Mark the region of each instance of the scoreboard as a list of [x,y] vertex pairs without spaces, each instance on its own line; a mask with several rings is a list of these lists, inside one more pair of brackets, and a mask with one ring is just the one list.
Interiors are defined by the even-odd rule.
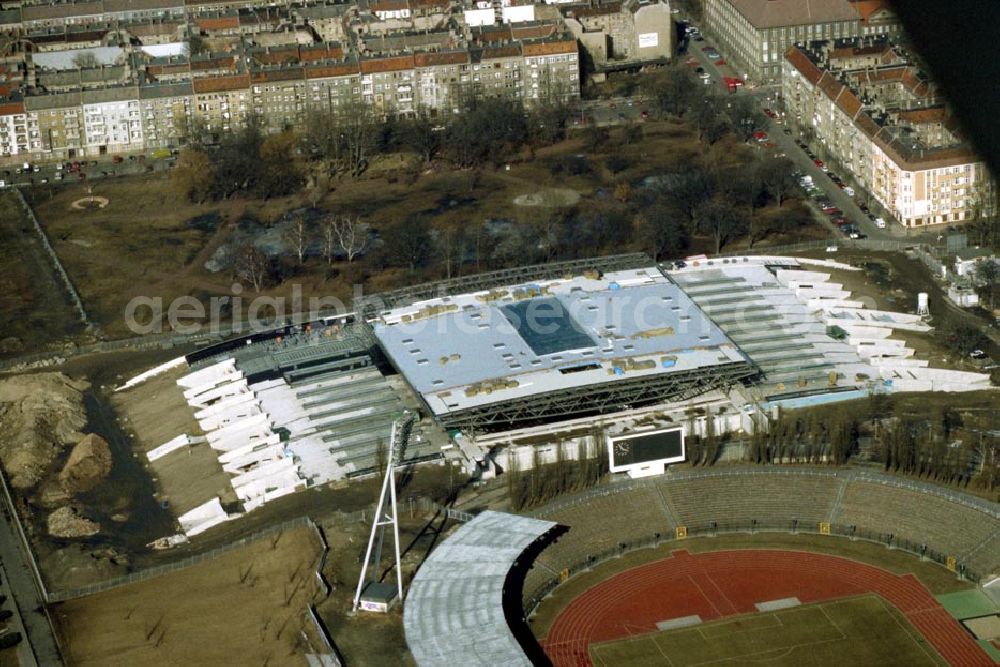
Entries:
[[612,436],[608,436],[609,468],[611,472],[628,472],[654,466],[660,469],[666,464],[680,462],[685,460],[684,436],[682,426],[673,428]]

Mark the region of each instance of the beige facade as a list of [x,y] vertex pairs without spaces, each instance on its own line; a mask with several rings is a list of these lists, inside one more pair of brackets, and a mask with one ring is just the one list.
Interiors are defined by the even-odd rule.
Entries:
[[965,221],[977,216],[978,200],[994,182],[984,163],[960,137],[953,121],[929,84],[892,49],[883,43],[880,47],[867,44],[836,49],[816,43],[815,49],[790,48],[785,57],[782,85],[786,109],[792,122],[814,136],[832,160],[851,173],[856,180],[898,222],[908,228]]
[[[188,64],[158,61],[154,68],[163,81],[123,85],[117,78],[112,86],[80,88],[81,72],[75,72],[63,82],[64,93],[28,96],[24,102],[0,102],[0,159],[9,162],[25,159],[41,161],[145,151],[181,145],[190,128],[197,126],[216,136],[242,126],[252,112],[272,131],[304,128],[312,112],[348,109],[359,103],[382,115],[412,115],[421,110],[445,114],[460,112],[462,96],[474,92],[483,96],[522,99],[528,106],[554,99],[568,100],[579,96],[579,67],[577,42],[568,36],[533,39],[509,45],[355,59],[350,56],[334,61],[319,56],[343,52],[331,44],[323,51],[299,49],[273,50],[238,58],[231,56],[202,56]],[[251,71],[240,71],[246,62],[252,62]]]

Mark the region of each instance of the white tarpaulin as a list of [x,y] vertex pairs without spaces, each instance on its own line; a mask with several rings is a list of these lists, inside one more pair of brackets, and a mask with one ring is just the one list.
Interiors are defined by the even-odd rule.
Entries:
[[658,33],[652,32],[654,33],[642,33],[638,35],[639,48],[654,48],[658,46]]

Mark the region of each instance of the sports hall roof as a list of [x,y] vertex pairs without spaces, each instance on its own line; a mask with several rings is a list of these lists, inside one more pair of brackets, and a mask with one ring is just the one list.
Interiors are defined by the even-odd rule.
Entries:
[[421,301],[385,312],[372,323],[376,336],[392,362],[437,416],[555,391],[684,372],[711,367],[746,363],[746,357],[677,285],[653,267],[567,277]]

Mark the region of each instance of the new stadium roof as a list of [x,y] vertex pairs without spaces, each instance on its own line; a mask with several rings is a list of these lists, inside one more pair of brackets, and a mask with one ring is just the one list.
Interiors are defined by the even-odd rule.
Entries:
[[[504,586],[509,572],[524,550],[556,527],[556,523],[492,511],[484,511],[462,526],[432,551],[413,578],[404,606],[404,627],[407,644],[418,665],[509,666],[532,664],[508,625],[503,609]],[[520,601],[520,588],[511,592]]]
[[376,336],[392,362],[438,418],[519,399],[599,385],[607,385],[719,367],[748,364],[746,357],[679,287],[655,267],[567,277],[421,301],[384,312],[371,323]]

